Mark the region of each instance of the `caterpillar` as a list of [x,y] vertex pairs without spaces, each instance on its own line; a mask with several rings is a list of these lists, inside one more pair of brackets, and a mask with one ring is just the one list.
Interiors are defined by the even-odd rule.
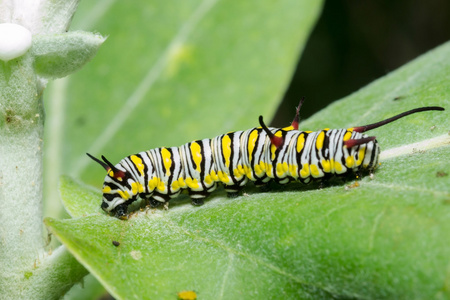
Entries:
[[87,153],[87,155],[102,166],[107,172],[102,189],[103,195],[101,207],[105,212],[121,219],[128,219],[128,206],[139,198],[145,200],[153,207],[163,204],[168,205],[169,200],[176,197],[184,190],[188,191],[193,205],[203,205],[204,199],[222,183],[229,197],[236,197],[240,190],[250,180],[257,186],[263,186],[271,180],[285,185],[291,181],[299,181],[306,184],[314,180],[325,180],[330,177],[344,175],[351,173],[373,172],[377,166],[380,149],[375,136],[368,136],[363,133],[414,113],[435,110],[441,111],[445,108],[435,106],[412,109],[382,121],[367,125],[340,129],[325,129],[318,131],[299,131],[299,114],[304,98],[302,98],[297,108],[294,119],[289,127],[281,128],[266,127],[261,115],[259,119],[260,127],[226,133],[213,138],[193,141],[178,147],[162,147],[128,156],[115,165],[102,156],[102,161]]

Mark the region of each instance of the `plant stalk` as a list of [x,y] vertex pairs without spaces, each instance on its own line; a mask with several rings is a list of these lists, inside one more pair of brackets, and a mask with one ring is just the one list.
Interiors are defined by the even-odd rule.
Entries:
[[21,294],[17,284],[26,280],[28,270],[37,268],[43,258],[45,243],[45,239],[43,235],[42,211],[43,189],[43,137],[44,115],[41,84],[34,74],[30,57],[26,55],[24,57],[7,62],[0,62],[0,265],[2,269],[0,273],[0,289],[3,295],[16,295]]

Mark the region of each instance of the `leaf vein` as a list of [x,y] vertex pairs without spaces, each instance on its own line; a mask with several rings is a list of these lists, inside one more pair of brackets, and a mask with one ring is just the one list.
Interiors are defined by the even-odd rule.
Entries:
[[369,250],[370,252],[373,248],[374,240],[376,231],[377,231],[380,221],[382,217],[385,213],[385,209],[384,209],[375,217],[374,222],[369,238]]
[[227,281],[228,281],[229,275],[231,271],[232,267],[231,267],[233,263],[235,255],[234,254],[229,252],[228,256],[229,260],[229,261],[227,269],[224,274],[220,292],[218,296],[218,299],[224,299],[224,293]]

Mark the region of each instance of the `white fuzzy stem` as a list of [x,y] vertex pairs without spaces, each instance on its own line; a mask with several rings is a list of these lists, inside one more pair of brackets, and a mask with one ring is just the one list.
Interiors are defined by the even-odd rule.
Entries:
[[98,35],[80,32],[66,33],[79,0],[54,1],[50,0],[0,0],[0,189],[0,299],[58,299],[76,282],[88,272],[62,246],[52,255],[44,250],[46,242],[43,232],[43,200],[43,146],[44,114],[42,95],[47,78],[64,77],[78,69],[93,57],[104,38]]
[[43,110],[41,94],[41,90],[32,72],[28,69],[31,65],[26,57],[23,64],[17,60],[3,65],[0,74],[1,88],[0,97],[0,267],[0,291],[5,295],[18,295],[18,283],[25,284],[25,270],[29,270],[39,265],[39,259],[44,251],[45,241],[43,234],[42,212],[43,178]]

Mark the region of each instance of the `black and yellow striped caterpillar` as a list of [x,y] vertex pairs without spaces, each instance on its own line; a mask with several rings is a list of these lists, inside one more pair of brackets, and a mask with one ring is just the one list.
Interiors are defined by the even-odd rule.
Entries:
[[196,140],[178,147],[158,148],[132,155],[123,159],[115,166],[102,155],[103,162],[87,153],[87,155],[104,167],[107,172],[104,182],[101,209],[122,219],[128,218],[128,206],[139,198],[146,200],[154,207],[167,202],[180,194],[182,190],[188,189],[193,205],[202,205],[204,199],[217,187],[217,183],[222,183],[229,196],[237,196],[239,191],[249,180],[254,182],[256,186],[261,186],[272,180],[284,185],[295,179],[307,184],[312,180],[322,180],[334,175],[344,175],[351,172],[372,171],[377,167],[380,149],[374,136],[366,136],[363,132],[379,127],[411,114],[424,111],[437,110],[445,110],[441,107],[423,107],[410,110],[385,120],[372,124],[344,129],[326,129],[315,132],[298,130],[300,108],[303,102],[303,98],[297,108],[296,116],[290,126],[282,129],[266,127],[261,115],[259,119],[260,127],[223,134],[211,139]]

